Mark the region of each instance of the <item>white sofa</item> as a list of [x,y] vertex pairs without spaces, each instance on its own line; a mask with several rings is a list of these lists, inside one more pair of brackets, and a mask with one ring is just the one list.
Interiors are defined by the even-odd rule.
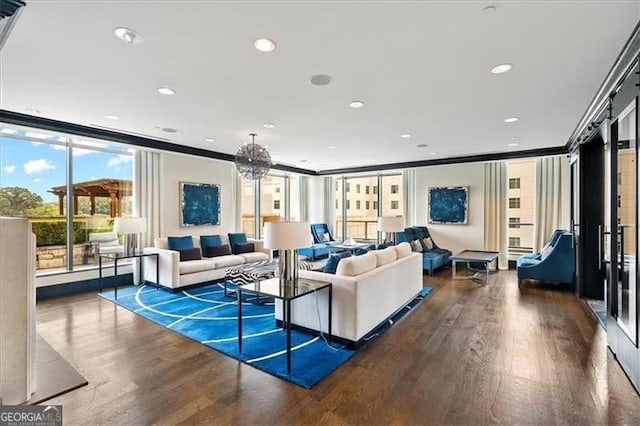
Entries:
[[[270,259],[270,250],[264,249],[262,241],[250,239],[247,241],[255,245],[255,252],[233,255],[228,255],[208,258],[204,257],[200,260],[180,261],[180,255],[178,251],[168,249],[168,238],[154,238],[154,247],[143,248],[144,253],[157,253],[159,261],[159,285],[174,289],[222,279],[225,277],[225,270],[230,267],[247,263],[268,260]],[[145,280],[154,283],[156,282],[156,270],[155,257],[144,257],[144,270]],[[194,247],[200,247],[200,239],[198,235],[192,239]],[[227,236],[221,236],[224,244],[228,244]]]
[[[333,295],[332,314],[332,334],[357,345],[363,337],[399,310],[420,293],[423,287],[422,256],[417,253],[412,253],[409,243],[403,243],[385,249],[372,251],[362,256],[354,256],[340,260],[335,275],[322,272],[299,270],[299,277],[331,282]],[[313,295],[308,295],[292,302],[292,324],[316,331],[319,329],[326,333],[328,328],[327,308],[328,292],[323,290]],[[281,301],[276,300],[276,319],[282,321],[282,306]]]

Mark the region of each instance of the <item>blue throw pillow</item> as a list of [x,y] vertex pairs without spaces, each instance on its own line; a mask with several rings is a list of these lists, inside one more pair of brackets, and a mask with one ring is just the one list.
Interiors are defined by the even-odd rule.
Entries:
[[369,252],[369,249],[365,248],[359,248],[355,250],[354,255],[357,256],[363,255]]
[[386,249],[389,246],[385,244],[378,244],[376,248],[378,250]]
[[188,249],[193,248],[193,240],[191,236],[175,237],[170,236],[168,239],[168,250],[177,250]]
[[331,274],[335,274],[337,269],[338,264],[341,259],[345,258],[350,256],[350,253],[347,251],[341,253],[337,253],[330,256],[329,257],[325,265],[323,272]]
[[203,253],[204,253],[208,252],[205,250],[209,247],[217,247],[222,246],[222,239],[220,235],[206,235],[204,236],[200,236],[200,244]]
[[248,243],[247,237],[245,233],[228,233],[228,235],[229,243],[232,248],[236,245],[240,244],[244,244]]

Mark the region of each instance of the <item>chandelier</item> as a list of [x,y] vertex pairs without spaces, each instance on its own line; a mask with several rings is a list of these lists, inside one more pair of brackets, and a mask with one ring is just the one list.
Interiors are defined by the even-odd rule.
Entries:
[[258,180],[265,176],[268,172],[272,164],[270,155],[265,147],[255,143],[255,137],[257,134],[251,132],[252,142],[249,144],[245,144],[238,149],[234,160],[237,168],[240,174],[247,179]]

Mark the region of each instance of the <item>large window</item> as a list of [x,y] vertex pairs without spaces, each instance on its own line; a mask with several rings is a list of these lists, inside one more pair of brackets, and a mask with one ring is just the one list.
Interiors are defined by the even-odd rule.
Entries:
[[[241,178],[241,185],[242,198],[240,202],[242,221],[242,231],[249,237],[261,239],[265,222],[287,220],[300,221],[300,180],[298,176],[268,175],[258,181]],[[259,214],[256,216],[256,190],[259,194]],[[256,234],[256,224],[259,230]]]
[[262,236],[265,221],[266,222],[280,221],[285,220],[285,213],[284,209],[285,199],[285,192],[284,188],[285,184],[285,180],[284,176],[277,176],[269,175],[260,180],[260,216],[259,231]]
[[[132,153],[125,147],[94,140],[84,140],[32,129],[21,129],[2,126],[0,137],[0,215],[25,217],[29,218],[36,237],[36,273],[55,272],[90,267],[96,264],[96,250],[91,241],[92,234],[112,231],[114,217],[131,215],[132,161]],[[70,222],[72,239],[67,239],[67,227]],[[70,200],[67,193],[70,188],[72,192]],[[71,212],[68,208],[68,202],[72,203]]]
[[[377,219],[379,215],[386,216],[403,216],[402,175],[379,175],[338,178],[334,180],[336,187],[336,197],[335,201],[336,209],[335,235],[336,239],[341,240],[348,238],[365,241],[377,241],[378,237],[377,226]],[[342,183],[347,188],[353,188],[356,190],[342,192]],[[347,197],[344,210],[342,208],[342,196]],[[377,210],[379,206],[384,206],[381,211]],[[346,216],[346,222],[342,219]],[[360,190],[364,187],[364,191]]]
[[535,160],[521,160],[511,161],[507,164],[509,184],[508,195],[508,221],[509,253],[514,255],[533,252],[533,243],[534,237],[533,233],[535,213],[534,179],[535,173]]

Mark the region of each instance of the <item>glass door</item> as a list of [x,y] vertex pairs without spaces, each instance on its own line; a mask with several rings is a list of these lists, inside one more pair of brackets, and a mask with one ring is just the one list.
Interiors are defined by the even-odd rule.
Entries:
[[612,306],[612,315],[616,320],[618,325],[635,346],[637,343],[637,217],[638,213],[637,204],[638,187],[637,182],[637,152],[636,129],[636,104],[635,99],[619,116],[613,125],[614,142],[617,148],[617,174],[616,178],[617,200],[617,244],[616,248],[617,266],[617,278],[614,290],[615,294],[615,302]]

